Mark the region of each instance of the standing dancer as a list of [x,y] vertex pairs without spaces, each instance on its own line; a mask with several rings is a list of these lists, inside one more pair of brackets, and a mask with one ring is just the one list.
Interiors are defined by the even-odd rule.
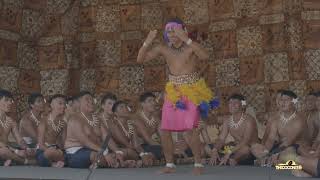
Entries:
[[165,92],[166,94],[162,110],[161,131],[161,141],[166,161],[166,165],[161,171],[161,173],[171,173],[175,172],[175,166],[173,158],[174,148],[171,133],[175,131],[178,132],[184,131],[190,134],[191,138],[191,148],[194,154],[195,162],[193,172],[196,176],[202,173],[203,165],[201,164],[199,131],[197,129],[201,115],[202,117],[206,117],[210,109],[214,103],[212,103],[213,95],[211,91],[206,85],[204,80],[196,70],[196,66],[199,60],[206,60],[210,57],[203,47],[198,43],[193,41],[188,37],[185,25],[180,19],[171,19],[166,24],[164,34],[165,45],[158,45],[152,48],[151,45],[157,34],[156,30],[150,31],[145,41],[139,51],[137,62],[142,63],[153,59],[159,56],[164,56],[170,72],[169,81],[166,85]]

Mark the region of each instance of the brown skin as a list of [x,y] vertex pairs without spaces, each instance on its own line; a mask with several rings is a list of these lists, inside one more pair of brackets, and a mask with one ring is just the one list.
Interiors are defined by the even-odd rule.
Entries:
[[[86,147],[94,151],[90,155],[91,162],[94,163],[97,156],[97,152],[102,151],[101,146],[103,139],[102,127],[99,120],[97,126],[91,126],[87,121],[84,116],[80,113],[74,113],[69,119],[67,126],[67,135],[65,143],[65,148],[80,146]],[[93,97],[90,95],[85,95],[79,98],[80,107],[80,111],[91,121],[93,120],[92,115],[94,111]],[[116,161],[114,154],[109,153],[101,160],[102,166],[118,167]]]
[[[317,148],[320,143],[319,125],[319,121],[320,115],[319,117],[320,102],[320,98],[318,98],[312,95],[308,95],[305,102],[306,104],[306,112],[303,114],[306,121],[307,128],[304,131],[304,142],[302,146],[301,147],[300,146],[298,151],[300,155],[307,157],[317,157],[319,153],[315,153]],[[318,107],[317,105],[319,105],[319,109]]]
[[[270,114],[270,117],[267,118],[266,127],[264,135],[261,141],[263,145],[265,143],[268,138],[272,122],[271,124],[271,121],[276,118],[273,116],[277,116],[279,112],[277,111],[275,112],[268,113]],[[276,100],[276,104],[278,110],[280,107],[281,93],[277,93]]]
[[67,103],[64,115],[64,120],[67,122],[70,116],[75,113],[79,113],[79,107],[80,105],[78,100],[72,100],[74,101],[70,101]]
[[[144,142],[150,145],[158,145],[160,144],[152,139],[152,135],[155,134],[159,133],[160,117],[160,113],[156,109],[156,105],[155,98],[151,97],[148,97],[145,101],[141,103],[141,110],[136,114],[134,123],[136,127],[136,130],[138,137],[142,138]],[[148,119],[150,119],[154,118],[156,122],[153,126],[149,126],[146,122],[146,121],[142,115],[141,112],[143,112]]]
[[[148,35],[145,42],[148,46],[142,46],[139,51],[137,59],[137,63],[141,63],[149,61],[159,56],[163,56],[167,62],[171,75],[180,75],[189,74],[198,70],[197,66],[198,60],[209,60],[209,54],[205,50],[199,43],[193,42],[188,46],[186,46],[180,54],[175,53],[166,45],[158,45],[150,50],[150,45],[157,35],[157,31],[153,29]],[[174,151],[171,133],[170,131],[164,131],[160,134],[162,135],[161,140],[167,164],[168,163],[173,163],[173,155]],[[173,46],[177,48],[181,46],[188,41],[188,37],[186,32],[180,28],[176,28],[169,31],[168,36],[169,41]],[[200,153],[199,146],[200,148],[199,132],[195,129],[191,132],[192,136],[192,149],[196,163],[201,163]],[[175,171],[172,168],[165,167],[160,173],[170,173]],[[193,172],[197,175],[202,174],[202,168],[194,168]]]
[[[128,131],[129,128],[128,123],[129,119],[132,119],[133,117],[129,111],[127,105],[125,104],[120,104],[117,108],[115,114],[115,118],[114,122],[115,122],[114,132],[113,134],[115,139],[119,144],[119,145],[124,147],[125,149],[126,155],[124,158],[127,160],[136,160],[136,162],[139,158],[139,154],[144,151],[140,144],[138,143],[137,139],[136,128],[134,129],[133,134],[128,137],[125,134],[120,124],[120,122],[127,131]],[[142,157],[142,162],[144,166],[151,166],[153,162],[152,161],[152,156],[150,155],[146,155]]]
[[[305,129],[305,121],[301,115],[302,114],[297,113],[296,117],[291,120],[284,126],[280,119],[280,115],[273,116],[274,120],[271,120],[271,125],[269,134],[268,138],[264,144],[257,144],[252,146],[251,150],[254,155],[258,158],[262,158],[270,151],[274,144],[277,139],[279,138],[280,148],[287,148],[294,144],[298,144],[303,145],[303,129]],[[280,102],[280,113],[283,113],[286,118],[290,116],[296,111],[291,97],[283,95]],[[274,164],[275,162],[271,162]]]
[[44,111],[44,109],[45,103],[43,98],[39,97],[38,97],[35,102],[34,104],[30,105],[30,111],[26,112],[20,121],[20,123],[19,127],[20,127],[19,131],[22,137],[28,137],[32,138],[33,142],[36,143],[38,138],[37,131],[38,126],[37,125],[33,118],[31,116],[31,111],[40,122],[41,118],[42,120],[41,115]]
[[[38,133],[39,135],[38,140],[39,144],[39,148],[43,150],[44,152],[45,157],[52,163],[52,166],[57,167],[63,167],[64,165],[64,157],[63,152],[62,150],[55,147],[47,147],[46,143],[51,144],[49,145],[56,144],[61,148],[63,148],[64,141],[66,136],[66,125],[64,120],[63,119],[63,115],[65,108],[65,100],[62,98],[55,98],[55,100],[54,98],[50,104],[51,109],[51,112],[47,116],[43,118],[38,128]],[[49,118],[52,118],[55,125],[56,125],[60,122],[59,121],[63,123],[63,126],[59,132],[55,132],[51,125],[49,123]]]
[[[103,137],[105,137],[110,133],[112,133],[111,129],[113,129],[115,128],[114,124],[113,117],[112,107],[115,102],[115,101],[111,99],[107,99],[104,103],[105,104],[101,104],[102,110],[98,115],[101,120],[102,124],[101,126],[102,128],[102,133]],[[119,147],[113,139],[112,137],[109,142],[108,146],[113,152],[117,152],[119,151],[123,152],[123,154],[119,153],[116,153],[116,158],[120,163],[121,167],[125,167],[124,156],[124,150],[120,148]]]
[[[235,165],[241,160],[248,158],[250,154],[250,146],[258,142],[258,134],[257,127],[255,119],[248,114],[245,114],[242,109],[241,101],[236,99],[231,99],[229,102],[229,111],[234,117],[235,124],[240,120],[242,113],[244,120],[238,128],[231,128],[229,125],[230,117],[226,118],[223,123],[221,132],[218,139],[212,152],[210,163],[212,165],[216,165],[220,159],[220,165],[226,165],[229,159],[231,165]],[[225,144],[226,139],[229,133],[234,138],[236,145],[230,154],[226,154],[221,158],[219,157],[218,152]],[[232,158],[229,155],[234,154]]]
[[[5,166],[9,166],[11,163],[11,159],[19,164],[24,164],[25,160],[30,154],[29,150],[27,150],[27,147],[20,134],[18,130],[18,127],[16,122],[11,118],[6,115],[10,110],[10,108],[13,102],[11,98],[4,97],[0,99],[0,117],[3,122],[7,121],[9,123],[7,128],[0,126],[0,158],[6,160],[5,165]],[[8,138],[10,133],[12,133],[13,134],[15,139],[18,144],[23,150],[19,150],[17,154],[15,152],[14,154],[14,149],[9,147],[8,144]]]

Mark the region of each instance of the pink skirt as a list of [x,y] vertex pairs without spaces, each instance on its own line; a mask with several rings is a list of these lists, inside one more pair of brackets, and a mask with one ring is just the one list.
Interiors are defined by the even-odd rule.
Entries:
[[199,111],[197,106],[190,101],[183,97],[183,101],[186,106],[186,109],[182,110],[175,107],[171,102],[166,99],[165,99],[162,110],[161,130],[174,131],[184,131],[191,130],[198,127],[200,116]]

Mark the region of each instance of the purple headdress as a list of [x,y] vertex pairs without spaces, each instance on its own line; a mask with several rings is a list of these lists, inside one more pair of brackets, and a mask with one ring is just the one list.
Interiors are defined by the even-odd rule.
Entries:
[[177,28],[181,28],[185,30],[186,30],[186,28],[182,20],[179,19],[178,18],[170,20],[166,23],[165,28],[163,35],[163,37],[166,43],[169,44],[168,34],[168,30],[169,31],[174,28],[179,27]]

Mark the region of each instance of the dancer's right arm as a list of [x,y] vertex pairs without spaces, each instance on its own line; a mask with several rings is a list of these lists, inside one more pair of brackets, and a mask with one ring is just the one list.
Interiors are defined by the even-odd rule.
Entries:
[[153,48],[150,51],[150,47],[157,34],[157,30],[152,30],[154,31],[150,31],[146,39],[143,44],[143,45],[140,49],[138,53],[137,60],[138,63],[141,63],[149,61],[155,58],[161,54],[161,46],[157,46]]

